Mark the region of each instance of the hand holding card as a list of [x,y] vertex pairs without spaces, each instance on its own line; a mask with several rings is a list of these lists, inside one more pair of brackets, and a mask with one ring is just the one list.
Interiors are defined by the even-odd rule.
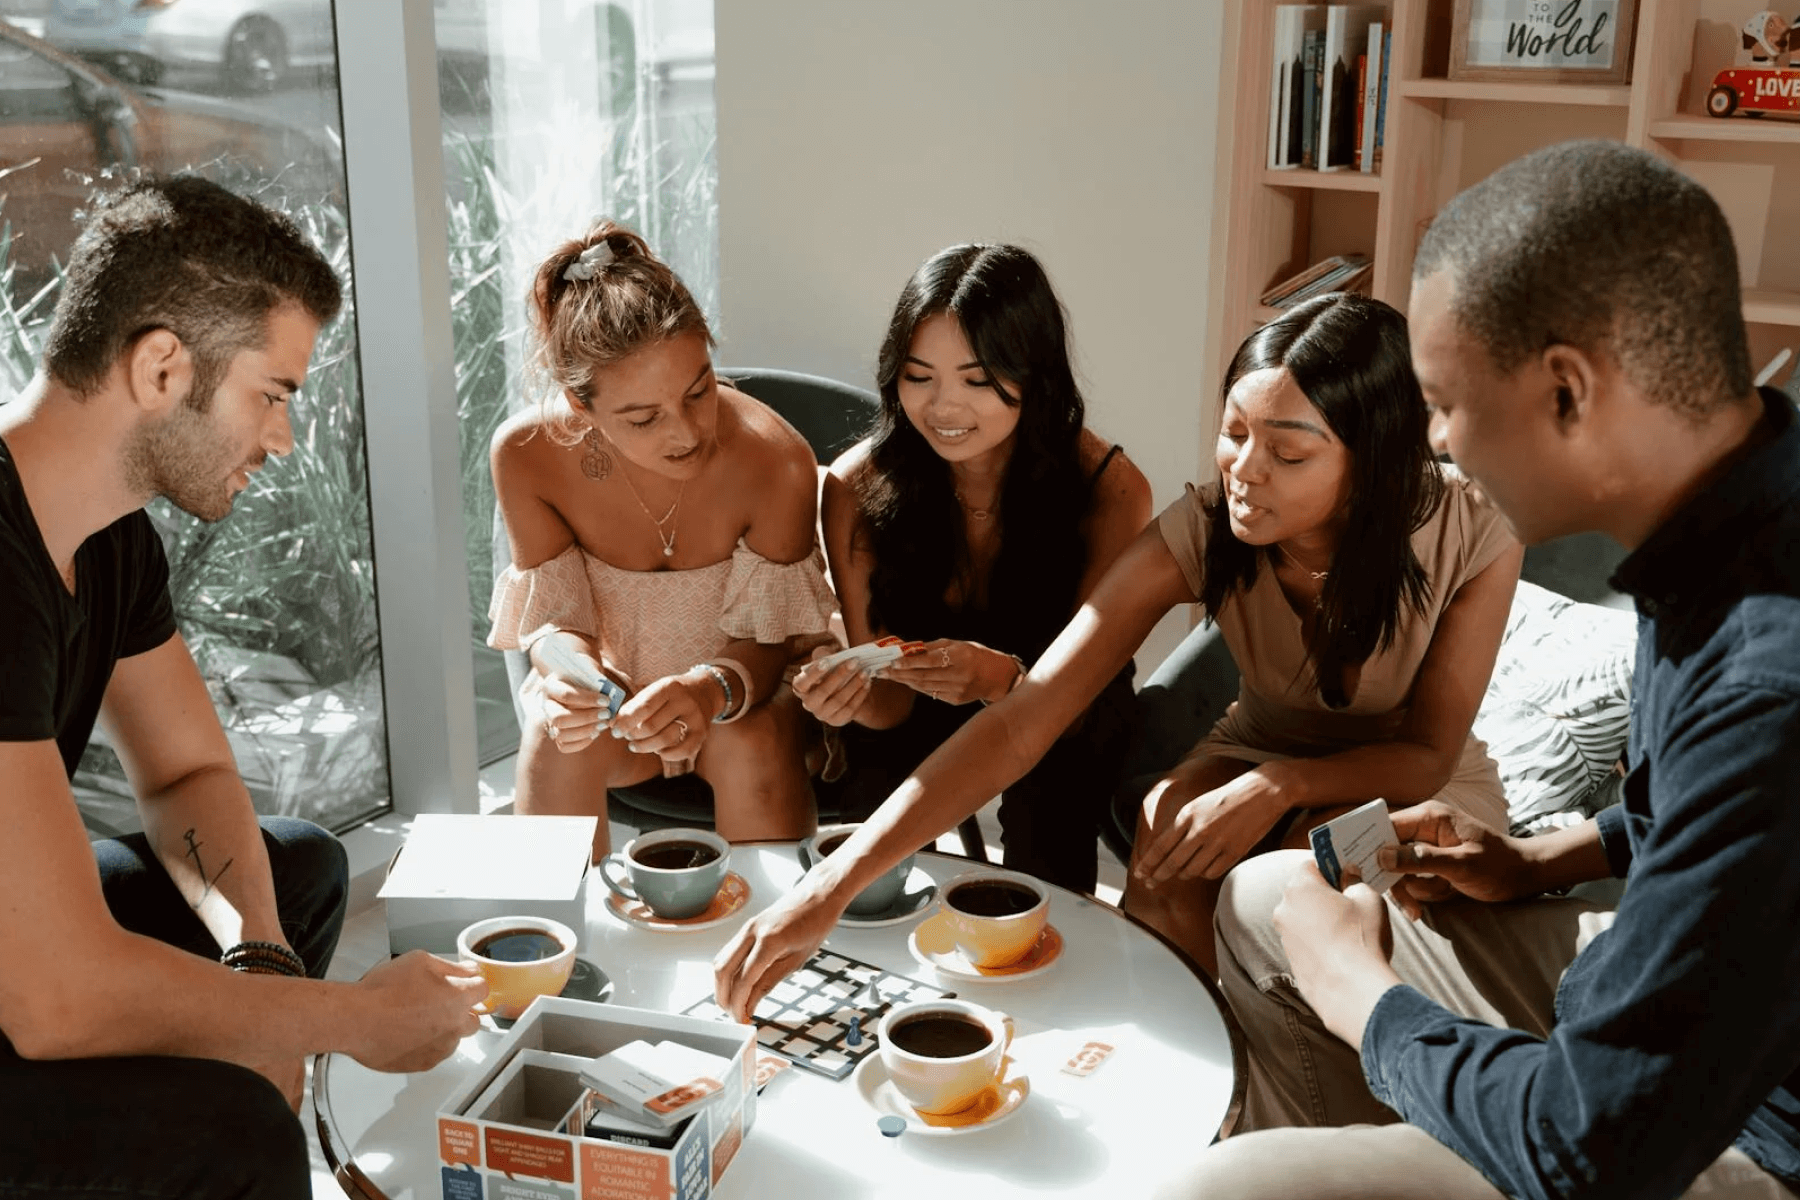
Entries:
[[847,648],[825,656],[811,664],[814,670],[821,673],[831,670],[845,662],[857,663],[865,675],[874,675],[883,667],[902,658],[920,653],[924,648],[924,642],[908,642],[892,635],[876,641]]
[[537,645],[536,656],[544,666],[581,687],[599,694],[604,700],[608,718],[616,715],[626,699],[624,690],[575,654],[565,638],[552,636],[544,639]]
[[1380,894],[1384,894],[1403,876],[1381,868],[1378,857],[1381,848],[1399,844],[1385,801],[1377,798],[1312,830],[1311,843],[1320,873],[1334,889],[1341,890],[1345,868],[1353,868],[1365,883]]

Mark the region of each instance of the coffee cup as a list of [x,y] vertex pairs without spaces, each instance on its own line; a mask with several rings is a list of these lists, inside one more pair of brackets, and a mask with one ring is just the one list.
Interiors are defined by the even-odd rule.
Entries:
[[577,936],[566,924],[538,916],[519,915],[488,918],[469,925],[458,934],[457,947],[460,958],[474,963],[489,985],[489,994],[476,1010],[507,1020],[516,1019],[538,995],[558,995],[567,984],[575,963]]
[[[914,855],[909,856],[870,883],[845,908],[849,915],[868,917],[888,913],[899,899],[914,863]],[[814,836],[801,843],[800,856],[802,866],[807,869],[833,852],[861,827],[857,822],[822,826]]]
[[645,903],[656,916],[669,920],[695,917],[708,908],[726,878],[731,845],[713,831],[695,828],[670,828],[641,835],[601,862],[601,874],[607,886],[624,900]]
[[1037,944],[1047,921],[1050,894],[1046,885],[1027,876],[988,870],[963,873],[942,887],[940,898],[943,915],[957,949],[977,968],[996,968],[1010,965],[1025,957]]
[[890,1010],[878,1026],[879,1054],[891,1081],[906,1101],[923,1114],[948,1115],[963,1111],[976,1103],[987,1089],[999,1081],[1014,1029],[1010,1017],[965,1001],[950,998],[905,1003]]

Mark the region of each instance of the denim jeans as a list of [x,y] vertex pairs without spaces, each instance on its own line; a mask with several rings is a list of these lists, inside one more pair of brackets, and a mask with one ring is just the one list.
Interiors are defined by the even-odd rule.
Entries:
[[[248,1068],[216,1060],[170,1057],[26,1060],[0,1035],[0,1197],[180,1197],[196,1200],[275,1197],[310,1200],[311,1186],[305,1132],[276,1086]],[[306,821],[265,817],[260,821],[269,855],[282,928],[313,978],[323,978],[341,931],[348,891],[348,862],[336,838]],[[119,925],[216,961],[222,951],[176,890],[141,834],[94,844],[105,898]]]

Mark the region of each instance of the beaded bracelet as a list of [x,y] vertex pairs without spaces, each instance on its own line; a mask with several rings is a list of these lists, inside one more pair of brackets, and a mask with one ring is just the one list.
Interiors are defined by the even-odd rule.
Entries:
[[262,941],[243,941],[226,950],[219,961],[234,970],[250,973],[277,974],[298,978],[307,976],[304,962],[291,948],[277,943]]
[[718,714],[712,719],[714,723],[723,723],[728,719],[734,708],[735,694],[726,672],[721,668],[711,663],[703,662],[696,665],[696,669],[705,673],[717,683],[724,695],[724,703]]

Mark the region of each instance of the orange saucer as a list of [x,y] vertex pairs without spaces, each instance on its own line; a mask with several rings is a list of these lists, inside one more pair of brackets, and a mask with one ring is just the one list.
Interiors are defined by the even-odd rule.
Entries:
[[912,1106],[893,1084],[879,1054],[871,1054],[856,1068],[853,1080],[862,1099],[880,1114],[905,1119],[909,1132],[931,1136],[964,1134],[998,1125],[1018,1111],[1030,1095],[1030,1082],[1009,1057],[1004,1060],[1001,1079],[984,1090],[975,1103],[968,1108],[953,1114],[924,1114]]
[[976,966],[957,948],[948,921],[940,910],[918,925],[909,938],[909,948],[919,961],[946,975],[971,981],[1008,982],[1029,977],[1045,971],[1060,958],[1063,948],[1062,936],[1053,925],[1046,924],[1033,948],[1021,959],[1005,966],[988,968]]
[[676,919],[657,916],[644,901],[629,901],[609,891],[605,899],[606,908],[612,915],[632,925],[659,932],[678,932],[700,930],[720,924],[739,913],[746,905],[751,895],[751,888],[747,880],[737,872],[728,872],[708,908],[693,917]]

